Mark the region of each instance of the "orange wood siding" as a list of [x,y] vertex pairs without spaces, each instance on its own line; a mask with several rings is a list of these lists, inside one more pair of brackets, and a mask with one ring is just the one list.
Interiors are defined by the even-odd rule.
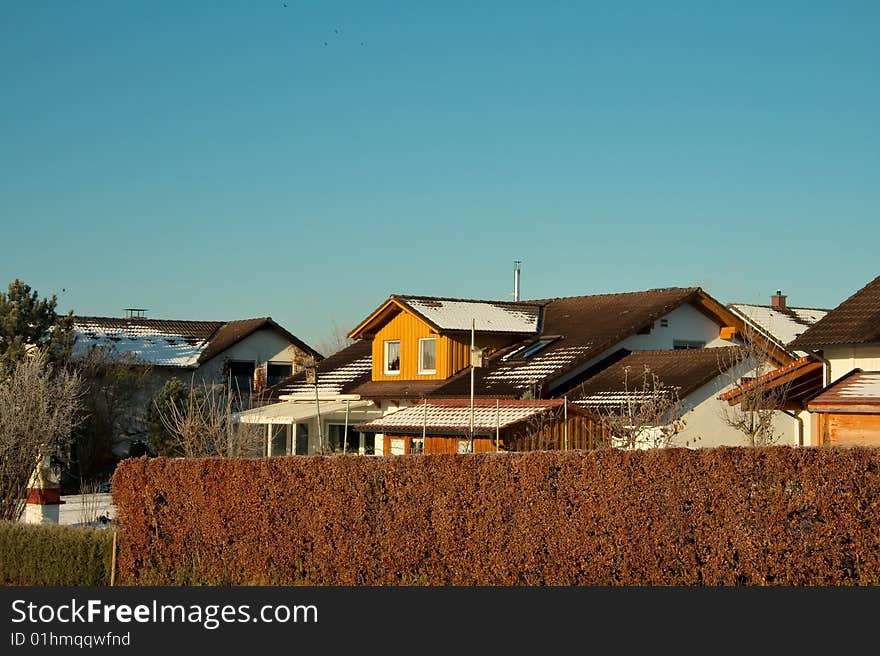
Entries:
[[[467,436],[455,437],[448,437],[426,436],[424,454],[458,453],[458,444],[459,440],[466,440]],[[391,439],[404,437],[405,441],[405,454],[411,453],[411,439],[421,439],[421,435],[406,436],[396,435],[386,435],[384,438],[385,449],[384,454],[390,454]],[[477,437],[474,441],[474,452],[491,452],[496,450],[494,439],[482,437]]]
[[[441,335],[436,332],[426,323],[409,312],[403,311],[397,314],[377,332],[372,342],[372,380],[377,381],[408,380],[443,380],[470,365],[470,334]],[[436,374],[418,374],[419,342],[420,338],[436,338]],[[401,370],[399,375],[386,375],[384,371],[385,341],[400,340],[400,364]],[[475,341],[478,348],[486,347],[499,348],[519,340],[519,337],[513,337],[477,334]]]
[[824,437],[822,443],[831,445],[854,446],[880,446],[880,414],[842,414],[830,413],[821,415],[823,419],[820,429]]
[[[377,381],[406,380],[427,380],[446,379],[450,374],[447,368],[448,339],[434,332],[430,326],[418,318],[407,312],[400,312],[379,330],[374,337],[372,345],[373,371],[372,379]],[[436,338],[436,374],[418,374],[419,338]],[[385,341],[400,340],[400,375],[388,375],[384,374]]]

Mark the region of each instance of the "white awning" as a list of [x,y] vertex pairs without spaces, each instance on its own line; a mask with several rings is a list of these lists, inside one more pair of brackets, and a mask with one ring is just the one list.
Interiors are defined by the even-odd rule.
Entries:
[[353,424],[355,419],[359,422],[381,416],[381,412],[370,400],[359,400],[357,401],[335,401],[321,402],[316,406],[316,402],[294,401],[285,401],[243,411],[235,415],[235,420],[243,423],[264,424],[292,424],[316,417],[319,410],[322,417],[332,414],[345,413],[347,405],[350,412],[350,419]]

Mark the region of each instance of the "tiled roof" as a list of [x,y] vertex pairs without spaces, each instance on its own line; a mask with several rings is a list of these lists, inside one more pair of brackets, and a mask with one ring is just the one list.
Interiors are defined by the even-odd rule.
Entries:
[[[582,383],[572,388],[565,394],[569,399],[587,405],[606,405],[610,403],[618,403],[629,396],[640,396],[645,382],[645,371],[655,374],[663,388],[674,391],[682,399],[731,368],[738,360],[737,347],[720,347],[696,349],[629,351],[622,349],[623,358],[620,352],[609,358],[611,364]],[[649,378],[647,383],[653,389],[652,382]]]
[[807,403],[810,410],[827,410],[831,407],[838,407],[842,410],[849,409],[855,406],[875,406],[880,406],[880,371],[864,371],[856,369],[833,383]]
[[[666,288],[635,292],[559,298],[536,301],[544,306],[542,335],[560,335],[561,337],[527,359],[516,359],[514,355],[517,348],[537,340],[532,338],[495,354],[489,360],[488,367],[475,371],[475,387],[478,394],[518,397],[534,386],[541,386],[545,393],[554,380],[602,353],[629,336],[633,335],[667,313],[702,294],[701,288]],[[437,390],[437,395],[456,396],[469,393],[470,384],[469,371],[465,370],[450,379],[447,385]]]
[[397,299],[430,324],[440,330],[451,331],[470,331],[473,319],[475,331],[488,332],[533,334],[538,331],[540,318],[540,305],[527,303],[505,302],[399,295],[391,296]]
[[880,341],[880,275],[878,277],[853,294],[803,333],[789,345],[793,348],[805,349],[838,344],[859,344]]
[[225,323],[214,321],[182,321],[133,318],[75,316],[74,321],[75,340],[74,355],[94,346],[111,347],[120,354],[130,354],[142,361],[157,366],[184,367],[196,367],[210,340]]
[[[470,399],[445,399],[416,404],[355,427],[359,430],[369,432],[382,432],[386,433],[420,431],[425,427],[427,433],[447,433],[468,434],[470,429]],[[563,400],[500,400],[496,407],[496,400],[474,399],[474,432],[487,433],[529,420],[549,411],[561,408]],[[577,409],[570,405],[569,410],[573,413],[583,414],[582,410]]]
[[[372,370],[372,345],[370,340],[359,340],[349,346],[317,363],[317,371],[318,391],[321,396],[353,393],[353,389],[370,378]],[[305,382],[306,372],[301,371],[266,390],[265,397],[269,399],[277,399],[283,395],[295,395],[314,394],[315,386]]]
[[788,344],[827,314],[830,310],[813,308],[799,308],[793,307],[779,308],[770,306],[747,304],[729,304],[728,307],[741,315],[784,346]]
[[351,393],[358,394],[363,398],[378,399],[416,399],[432,395],[438,387],[444,384],[445,380],[426,380],[376,381],[368,380],[352,389]]
[[143,362],[156,366],[192,368],[221,353],[245,337],[262,328],[274,329],[300,348],[319,357],[320,355],[268,317],[225,322],[213,321],[192,321],[152,319],[140,317],[125,318],[109,317],[74,316],[75,341],[74,354],[95,346],[111,347],[120,354],[130,354]]

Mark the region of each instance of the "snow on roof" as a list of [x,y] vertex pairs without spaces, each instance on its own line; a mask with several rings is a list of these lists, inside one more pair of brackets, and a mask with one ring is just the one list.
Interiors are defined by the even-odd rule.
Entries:
[[657,392],[644,392],[640,390],[626,392],[622,391],[614,392],[599,392],[582,399],[576,399],[571,402],[581,407],[595,409],[612,407],[617,408],[631,404],[639,404],[650,403],[656,401],[660,401],[662,397],[672,399],[674,390],[657,390]]
[[474,330],[479,331],[515,333],[537,333],[541,307],[536,305],[516,304],[508,303],[420,297],[400,296],[399,298],[410,307],[440,328],[446,330],[469,331],[474,320]]
[[525,361],[521,360],[507,359],[509,355],[501,359],[497,366],[483,377],[482,382],[486,389],[490,389],[494,384],[499,383],[518,389],[525,389],[534,382],[541,381],[557,372],[564,371],[580,359],[581,355],[589,352],[592,348],[592,344],[558,348],[547,353],[537,353]]
[[98,321],[81,320],[74,323],[75,336],[74,349],[74,357],[83,355],[92,347],[111,348],[120,355],[131,354],[142,362],[158,366],[185,367],[197,367],[199,356],[207,345],[209,338],[199,337],[179,331],[170,331],[143,325],[107,325]]
[[[424,424],[427,431],[441,430],[468,433],[470,428],[470,406],[467,400],[457,402],[430,402],[413,405],[358,426],[359,430],[379,432],[396,430],[415,429],[421,430]],[[528,420],[560,405],[559,401],[508,401],[499,401],[497,409],[495,402],[488,403],[483,401],[474,405],[474,427],[476,431],[486,432],[505,427]]]
[[880,372],[860,372],[838,386],[837,394],[841,397],[868,398],[880,398]]
[[827,310],[811,308],[800,308],[788,307],[784,312],[769,306],[745,304],[731,304],[730,306],[750,321],[766,332],[780,343],[786,345],[827,314]]
[[[323,372],[319,371],[317,375],[318,391],[319,396],[334,396],[342,393],[346,385],[354,382],[372,370],[372,355],[367,355],[331,370]],[[315,386],[301,379],[292,382],[289,386],[285,386],[280,395],[285,396],[315,394]]]

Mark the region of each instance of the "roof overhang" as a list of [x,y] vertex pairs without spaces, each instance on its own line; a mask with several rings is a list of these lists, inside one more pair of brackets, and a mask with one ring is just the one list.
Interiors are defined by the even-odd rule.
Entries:
[[[406,306],[395,298],[391,297],[353,329],[348,333],[347,338],[354,339],[371,338],[384,325],[400,312],[407,311],[411,311]],[[436,329],[436,325],[431,327]]]
[[818,394],[822,388],[823,376],[823,363],[815,360],[807,355],[786,365],[750,380],[718,396],[718,400],[727,401],[730,406],[744,403],[763,409],[804,410],[807,400]]
[[319,415],[323,416],[343,412],[349,412],[353,424],[355,420],[359,422],[381,416],[381,411],[369,400],[346,400],[340,401],[316,402],[313,398],[311,402],[299,401],[284,401],[243,411],[235,414],[233,419],[237,422],[255,424],[276,424],[289,425],[310,419]]

